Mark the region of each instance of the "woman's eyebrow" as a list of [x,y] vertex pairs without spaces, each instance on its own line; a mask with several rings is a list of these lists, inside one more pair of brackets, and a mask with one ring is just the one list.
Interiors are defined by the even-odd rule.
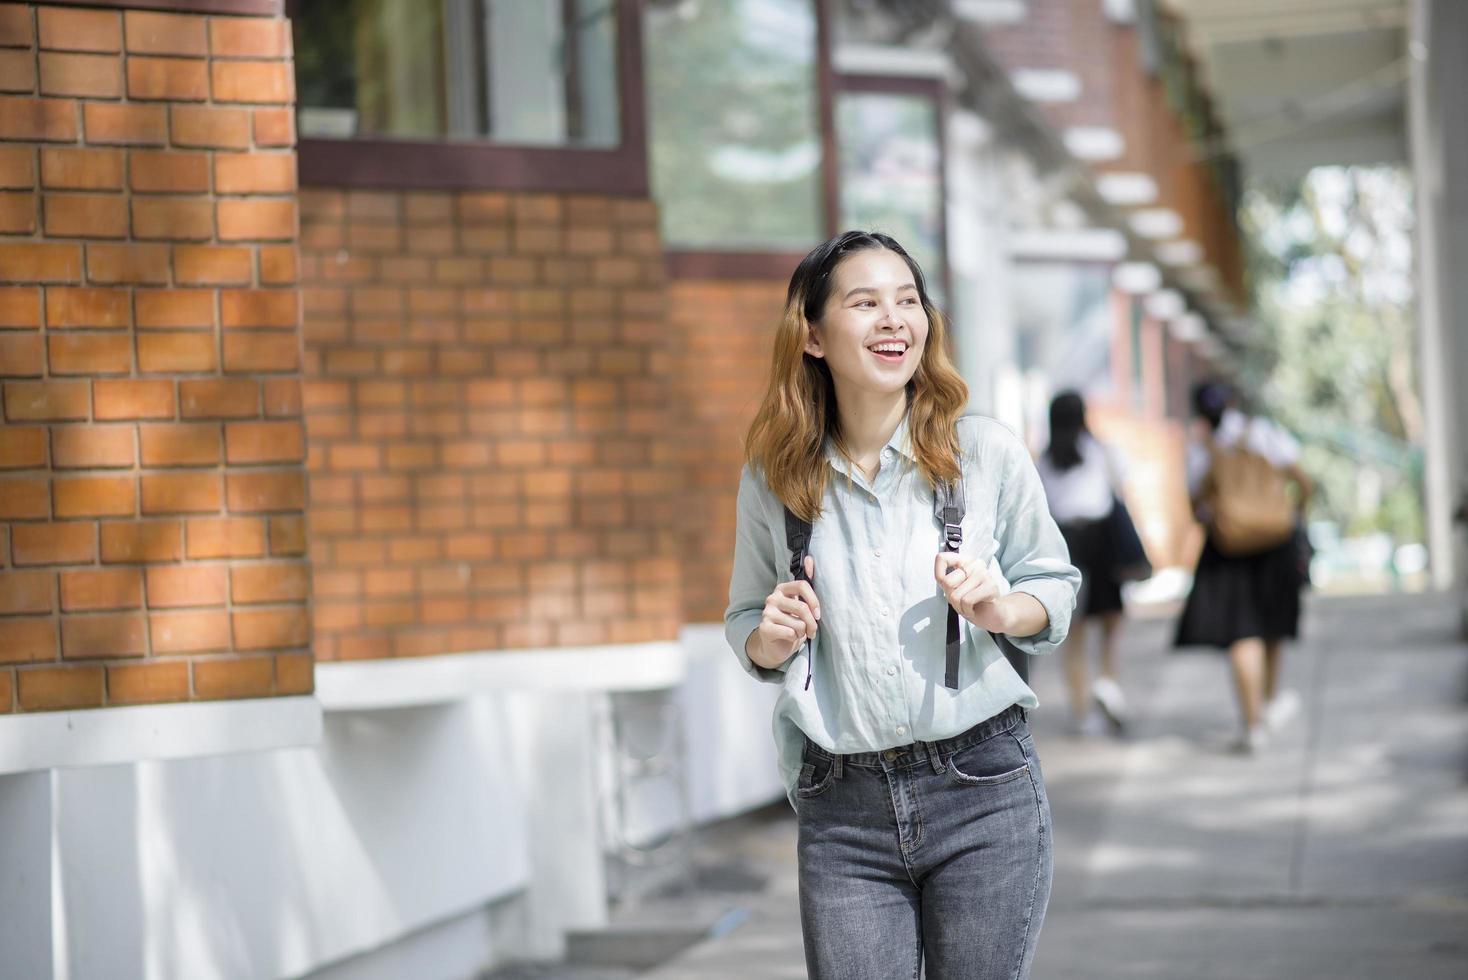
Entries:
[[[859,293],[877,294],[878,290],[874,287],[866,286],[860,286],[849,290],[842,298],[843,303]],[[908,289],[916,290],[916,285],[912,282],[907,282],[897,287],[898,292]]]

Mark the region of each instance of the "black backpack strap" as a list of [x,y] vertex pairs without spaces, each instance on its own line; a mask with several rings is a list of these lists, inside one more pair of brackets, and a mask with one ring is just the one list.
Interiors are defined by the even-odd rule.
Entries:
[[[805,560],[809,552],[809,546],[812,529],[811,523],[798,516],[787,507],[784,512],[787,549],[791,551],[790,572],[793,581],[809,581],[805,566]],[[813,647],[808,637],[804,642],[807,650],[807,676],[804,688],[809,689],[812,677]]]
[[[961,522],[965,512],[965,506],[961,475],[957,481],[940,481],[934,488],[934,514],[942,530],[941,551],[957,553],[961,549],[962,539]],[[956,610],[950,603],[947,618],[945,668],[945,686],[951,689],[958,689],[959,652],[961,643],[959,618]]]
[[[962,542],[961,524],[966,508],[961,477],[954,482],[940,482],[934,489],[934,514],[942,530],[941,551],[959,552]],[[948,607],[946,642],[945,687],[957,690],[960,640],[959,615],[950,603]],[[1006,636],[990,632],[990,636],[1023,681],[1028,682],[1028,658]]]

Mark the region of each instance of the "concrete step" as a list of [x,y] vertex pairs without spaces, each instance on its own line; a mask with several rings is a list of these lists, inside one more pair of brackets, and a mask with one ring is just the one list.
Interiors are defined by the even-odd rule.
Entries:
[[[591,967],[613,967],[636,970],[650,970],[698,943],[725,935],[748,920],[750,913],[747,907],[722,905],[716,906],[700,901],[682,906],[661,905],[639,910],[639,918],[647,921],[617,923],[603,930],[568,934],[566,963],[574,966]],[[660,924],[655,922],[660,916],[664,921]]]

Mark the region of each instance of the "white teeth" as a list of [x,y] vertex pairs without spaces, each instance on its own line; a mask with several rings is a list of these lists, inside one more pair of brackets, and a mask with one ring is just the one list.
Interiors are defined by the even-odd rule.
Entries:
[[874,345],[868,348],[874,352],[905,353],[907,345],[900,343],[885,343]]

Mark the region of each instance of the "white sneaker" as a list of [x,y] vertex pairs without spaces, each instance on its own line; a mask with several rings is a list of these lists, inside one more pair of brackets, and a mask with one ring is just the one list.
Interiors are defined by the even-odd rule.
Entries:
[[1114,732],[1119,733],[1126,727],[1128,713],[1124,695],[1118,683],[1110,677],[1103,676],[1096,678],[1092,686],[1093,698]]
[[1297,693],[1292,690],[1284,690],[1277,693],[1275,697],[1265,706],[1263,713],[1264,723],[1271,732],[1279,732],[1292,720],[1299,711],[1301,702]]
[[1255,725],[1239,735],[1238,739],[1231,745],[1231,751],[1237,754],[1254,756],[1261,753],[1267,745],[1268,735],[1263,725]]
[[1088,711],[1084,719],[1077,720],[1073,714],[1068,718],[1066,731],[1069,736],[1079,738],[1086,738],[1099,736],[1105,733],[1107,722],[1100,714],[1093,710]]

